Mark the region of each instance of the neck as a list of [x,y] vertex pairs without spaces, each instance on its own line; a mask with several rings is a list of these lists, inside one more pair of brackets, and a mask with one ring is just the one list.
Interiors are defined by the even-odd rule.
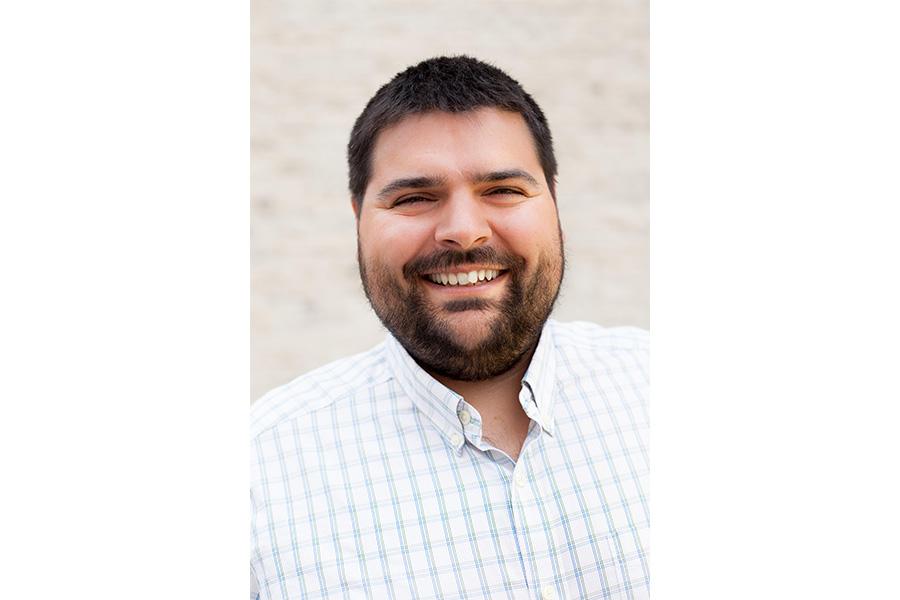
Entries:
[[434,378],[463,397],[466,401],[478,411],[482,419],[482,437],[516,461],[527,433],[530,420],[524,412],[519,401],[519,395],[523,378],[534,352],[532,347],[511,369],[491,379],[480,381],[462,381],[431,373]]

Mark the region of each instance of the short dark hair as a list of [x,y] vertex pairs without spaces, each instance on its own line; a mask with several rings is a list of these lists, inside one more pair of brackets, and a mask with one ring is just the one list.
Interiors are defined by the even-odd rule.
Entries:
[[371,159],[376,139],[380,131],[410,115],[432,111],[455,113],[490,107],[516,112],[521,114],[533,137],[537,154],[550,192],[554,199],[557,168],[549,126],[543,113],[535,101],[514,79],[498,68],[469,56],[462,56],[430,58],[398,74],[376,92],[354,124],[348,146],[349,186],[353,201],[357,207],[361,205],[371,174]]

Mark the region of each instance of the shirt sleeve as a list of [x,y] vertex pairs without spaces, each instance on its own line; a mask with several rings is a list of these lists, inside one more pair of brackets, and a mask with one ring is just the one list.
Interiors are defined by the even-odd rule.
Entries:
[[250,587],[249,600],[259,600],[259,595],[258,584],[256,576],[252,566],[250,568]]
[[249,496],[250,520],[250,532],[249,546],[251,549],[251,560],[249,566],[250,575],[249,598],[251,600],[259,600],[259,586],[257,577],[253,566],[252,557],[252,553],[255,525],[254,521],[255,507],[254,495],[251,488]]

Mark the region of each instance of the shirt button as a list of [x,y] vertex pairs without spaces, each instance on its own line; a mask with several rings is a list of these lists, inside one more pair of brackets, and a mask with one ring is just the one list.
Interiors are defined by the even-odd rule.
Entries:
[[524,471],[518,471],[515,477],[515,481],[518,487],[524,487],[526,484],[526,476]]
[[471,415],[467,410],[462,410],[459,414],[459,418],[463,426],[465,426],[469,424],[471,420]]
[[552,587],[548,585],[542,589],[541,596],[542,600],[555,600],[555,592]]
[[458,433],[454,433],[450,436],[450,440],[453,446],[458,446],[462,443],[463,439],[461,435]]

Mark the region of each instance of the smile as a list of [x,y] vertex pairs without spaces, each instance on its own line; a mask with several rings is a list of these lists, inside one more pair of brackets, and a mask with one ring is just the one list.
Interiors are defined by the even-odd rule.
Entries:
[[426,278],[434,283],[445,286],[475,286],[487,281],[491,281],[506,271],[493,269],[482,269],[460,272],[435,273],[426,275]]

